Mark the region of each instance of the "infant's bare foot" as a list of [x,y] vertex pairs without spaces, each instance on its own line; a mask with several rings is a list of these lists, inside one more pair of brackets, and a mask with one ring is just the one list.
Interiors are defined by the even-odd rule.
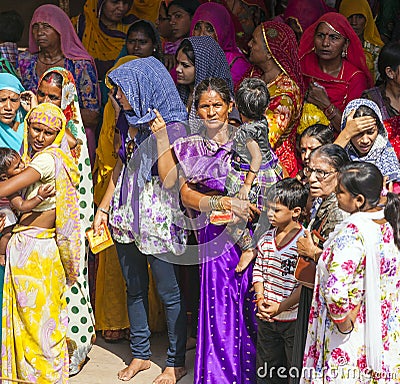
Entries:
[[153,384],[175,384],[183,377],[187,374],[187,371],[185,367],[166,367],[162,373],[153,381]]
[[118,379],[122,380],[123,381],[128,381],[132,378],[138,373],[145,370],[149,369],[151,364],[150,360],[144,360],[136,358],[134,358],[131,362],[128,367],[125,368],[118,372]]
[[247,268],[251,261],[255,258],[256,254],[254,249],[248,249],[250,250],[243,251],[240,258],[239,262],[235,269],[236,272],[241,272]]

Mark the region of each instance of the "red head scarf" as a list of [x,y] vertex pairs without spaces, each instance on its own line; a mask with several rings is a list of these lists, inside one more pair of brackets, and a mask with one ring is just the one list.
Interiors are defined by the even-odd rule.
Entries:
[[61,49],[65,57],[71,59],[80,60],[84,59],[89,60],[95,65],[93,59],[86,50],[76,33],[70,20],[66,13],[62,9],[55,5],[50,4],[46,4],[37,8],[34,13],[30,24],[29,39],[29,52],[36,53],[40,50],[33,37],[32,28],[35,23],[47,23],[59,33],[61,42]]
[[301,60],[308,55],[315,55],[314,50],[314,38],[315,32],[320,23],[324,22],[331,26],[335,30],[341,34],[344,38],[348,39],[349,43],[347,51],[347,60],[366,75],[368,82],[368,87],[372,87],[373,83],[370,72],[367,66],[364,52],[360,40],[345,17],[338,13],[330,12],[323,15],[304,32],[299,45],[299,55]]
[[285,73],[297,84],[300,89],[302,96],[304,96],[305,90],[297,48],[297,42],[296,37],[292,29],[287,25],[283,23],[275,21],[268,21],[261,24],[262,35],[269,51],[277,64],[282,70]]
[[283,17],[286,23],[289,18],[295,19],[297,21],[303,32],[313,23],[320,17],[331,10],[326,4],[323,0],[289,0],[285,11]]

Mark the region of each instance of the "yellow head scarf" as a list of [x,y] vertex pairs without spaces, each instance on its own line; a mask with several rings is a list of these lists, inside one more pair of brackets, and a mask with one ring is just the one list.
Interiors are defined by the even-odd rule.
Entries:
[[35,122],[43,124],[50,128],[59,131],[53,143],[41,151],[34,154],[32,159],[42,153],[48,153],[52,155],[55,163],[56,208],[56,213],[55,228],[57,245],[64,268],[66,276],[67,284],[71,287],[76,281],[79,273],[80,259],[80,238],[81,230],[79,216],[79,211],[78,194],[76,188],[79,182],[79,171],[70,153],[65,135],[66,123],[66,119],[61,109],[50,103],[42,103],[30,110],[25,119],[25,130],[23,159],[28,163],[31,161],[28,140],[29,125]]
[[[84,7],[85,23],[85,29],[82,38],[82,42],[90,55],[94,58],[102,61],[115,60],[118,56],[125,43],[125,38],[111,36],[103,31],[100,27],[99,20],[100,22],[99,14],[101,11],[98,6],[99,2],[102,6],[105,0],[101,3],[97,0],[87,0]],[[159,9],[161,0],[134,0],[131,8],[125,16],[134,15],[149,21],[155,22],[158,16]],[[131,24],[120,23],[113,30],[126,34]],[[72,19],[72,22],[76,28],[79,16]]]
[[340,5],[339,12],[347,18],[355,14],[359,14],[363,15],[366,19],[364,34],[364,40],[374,45],[382,47],[384,44],[381,39],[373,17],[371,9],[367,0],[343,0]]

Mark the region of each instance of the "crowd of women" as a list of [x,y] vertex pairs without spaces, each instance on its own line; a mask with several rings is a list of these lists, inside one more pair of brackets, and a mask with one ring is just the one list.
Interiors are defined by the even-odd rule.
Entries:
[[[71,20],[59,7],[46,3],[35,10],[29,26],[29,48],[20,52],[14,67],[8,62],[0,74],[0,146],[6,150],[0,161],[0,249],[1,347],[1,378],[4,382],[65,383],[82,368],[99,330],[107,342],[129,338],[133,361],[117,375],[125,382],[151,366],[150,332],[167,330],[168,342],[166,365],[154,384],[174,384],[186,375],[185,350],[195,347],[194,383],[201,383],[392,383],[400,381],[400,239],[400,41],[396,40],[396,19],[382,32],[376,27],[374,2],[342,0],[333,8],[321,0],[289,0],[285,12],[275,17],[263,1],[144,0],[87,0],[81,14]],[[277,315],[264,316],[258,301],[270,303],[267,290],[262,293],[253,291],[253,259],[263,253],[257,243],[280,212],[265,202],[278,181],[291,178],[308,192],[308,202],[286,220],[306,229],[293,248],[297,258],[315,269],[310,281],[296,282],[298,308],[292,334],[281,335],[284,360],[259,360],[256,324],[282,322]],[[97,235],[105,224],[110,230],[115,244],[93,256],[84,233],[92,227]],[[282,259],[282,277],[297,269]],[[14,207],[14,198],[31,203],[27,209]],[[387,9],[382,6],[377,19],[387,16]]]

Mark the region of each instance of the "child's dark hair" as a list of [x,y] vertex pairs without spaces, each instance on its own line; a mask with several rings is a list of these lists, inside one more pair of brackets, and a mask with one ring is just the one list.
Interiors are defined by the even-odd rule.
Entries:
[[13,160],[20,157],[20,155],[14,150],[9,148],[1,147],[0,148],[0,175],[5,174],[7,174],[7,172]]
[[302,183],[295,178],[286,178],[279,181],[268,189],[266,196],[266,200],[273,203],[277,202],[285,206],[289,209],[293,209],[297,207],[305,208],[307,201],[309,190]]
[[[376,207],[381,200],[381,195],[383,183],[383,177],[380,171],[374,164],[365,162],[355,162],[343,166],[340,171],[339,182],[352,196],[362,195],[367,203],[372,207]],[[397,194],[391,193],[387,193],[387,200],[384,212],[385,218],[391,225],[393,229],[395,243],[398,249],[400,249],[400,200]]]
[[231,100],[230,94],[230,90],[225,80],[218,78],[207,78],[200,82],[197,86],[195,90],[194,103],[195,108],[198,108],[200,98],[203,93],[212,90],[218,93],[224,102],[225,102],[228,106]]
[[357,109],[354,114],[353,118],[365,116],[369,116],[374,118],[376,122],[378,128],[378,132],[382,132],[386,131],[381,121],[373,109],[365,105],[360,105]]
[[265,111],[270,101],[270,95],[267,86],[263,80],[255,78],[247,78],[242,81],[236,93],[235,100],[236,106],[238,110],[241,114],[247,118],[254,120],[260,120],[264,118]]
[[0,42],[10,42],[17,43],[21,38],[23,33],[24,27],[24,22],[20,14],[14,10],[0,12]]

